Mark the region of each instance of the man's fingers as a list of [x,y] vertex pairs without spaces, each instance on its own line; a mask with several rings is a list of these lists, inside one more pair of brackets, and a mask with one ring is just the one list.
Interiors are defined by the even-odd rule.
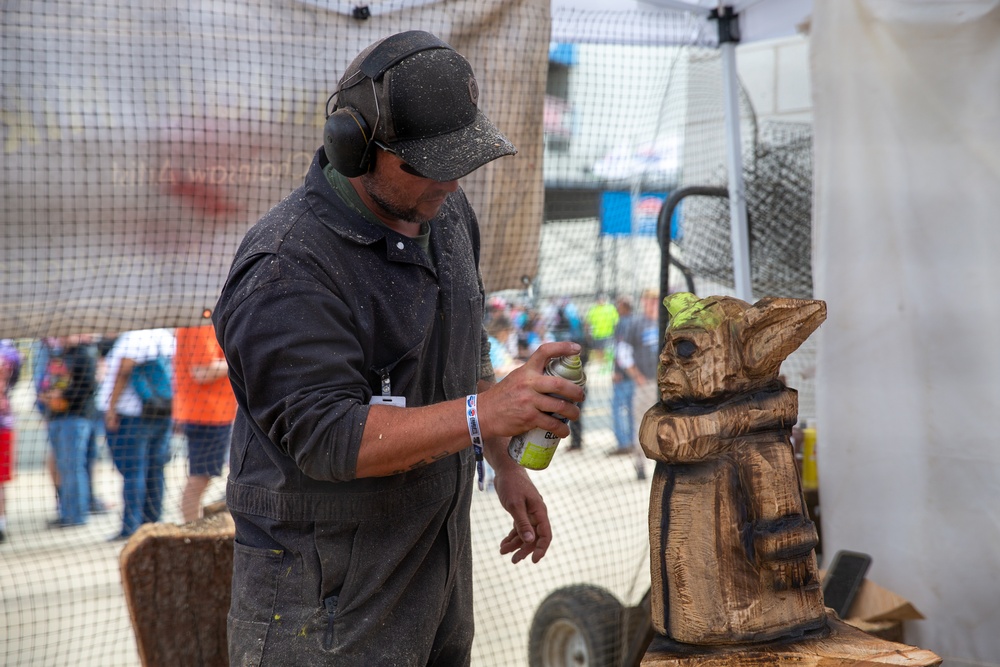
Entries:
[[519,537],[522,544],[521,548],[514,554],[513,562],[519,562],[530,554],[533,562],[537,563],[545,554],[552,539],[545,506],[541,503],[533,503],[529,501],[525,514],[515,518],[515,530]]
[[[508,535],[501,541],[500,554],[505,555],[519,550],[525,545],[515,529],[512,529]],[[513,562],[517,562],[516,556]]]
[[560,342],[554,342],[544,343],[538,347],[524,364],[540,372],[544,368],[549,359],[555,357],[572,355],[580,353],[581,349],[580,345],[573,342],[564,341]]
[[532,557],[533,562],[537,563],[539,561],[544,557],[551,542],[552,537],[550,533],[539,530],[536,539]]
[[[513,553],[511,562],[515,564],[527,557],[528,555],[533,553],[535,546],[531,543],[525,543],[518,534],[517,529],[512,529],[506,538],[501,542],[501,547],[500,551],[501,555]],[[533,558],[534,562],[537,562],[537,558]]]

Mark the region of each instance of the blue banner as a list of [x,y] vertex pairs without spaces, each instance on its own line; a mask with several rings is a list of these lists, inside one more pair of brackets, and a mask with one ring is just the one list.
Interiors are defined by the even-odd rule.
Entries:
[[[627,236],[633,234],[645,236],[655,236],[658,216],[669,193],[663,192],[649,192],[633,196],[631,192],[615,191],[606,191],[601,194],[601,233],[608,235]],[[674,211],[671,222],[671,239],[675,240],[679,237],[678,218],[679,206]]]

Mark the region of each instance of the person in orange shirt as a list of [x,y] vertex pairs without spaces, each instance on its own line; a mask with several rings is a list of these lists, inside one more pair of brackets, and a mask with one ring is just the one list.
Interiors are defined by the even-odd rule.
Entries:
[[173,417],[187,440],[189,463],[189,477],[181,497],[181,512],[186,523],[202,516],[202,498],[211,478],[221,475],[228,451],[237,405],[228,377],[228,366],[211,325],[193,327],[183,327],[176,330],[176,352],[174,360],[175,386]]

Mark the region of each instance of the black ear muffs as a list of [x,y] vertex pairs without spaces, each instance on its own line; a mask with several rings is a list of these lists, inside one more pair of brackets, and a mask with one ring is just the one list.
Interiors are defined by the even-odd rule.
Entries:
[[[358,177],[368,172],[373,166],[373,130],[356,109],[347,106],[337,109],[327,117],[324,129],[324,147],[327,158],[333,168],[348,178]],[[452,50],[449,45],[432,34],[416,29],[387,37],[364,59],[357,74],[363,75],[363,79],[353,81],[350,86],[357,85],[360,81],[371,80],[371,93],[375,95],[374,81],[378,79],[388,70],[409,56],[424,50],[440,48]],[[379,126],[379,119],[375,118],[375,125]]]
[[358,177],[368,172],[371,166],[371,144],[372,134],[366,122],[359,112],[349,107],[336,109],[327,119],[324,128],[324,145],[326,156],[332,167],[348,178]]

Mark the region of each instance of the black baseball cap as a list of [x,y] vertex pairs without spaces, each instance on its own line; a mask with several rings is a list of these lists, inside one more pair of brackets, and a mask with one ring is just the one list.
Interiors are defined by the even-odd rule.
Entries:
[[368,47],[352,62],[340,80],[337,107],[352,107],[361,113],[369,127],[374,127],[374,138],[390,146],[400,158],[426,177],[441,181],[455,180],[502,156],[516,154],[516,148],[478,108],[479,87],[469,62],[443,41],[425,31],[409,31],[391,36]]

